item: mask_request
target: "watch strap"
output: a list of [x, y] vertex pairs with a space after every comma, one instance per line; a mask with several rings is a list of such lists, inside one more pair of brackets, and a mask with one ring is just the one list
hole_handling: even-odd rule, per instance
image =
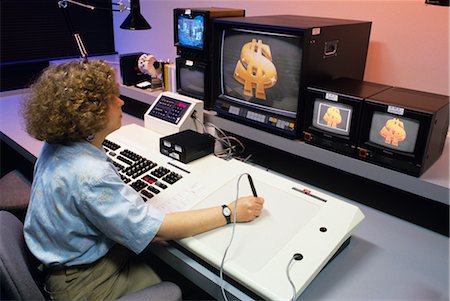
[[[222, 205], [222, 213], [226, 220], [227, 224], [230, 224], [231, 222], [231, 209], [226, 205]], [[227, 209], [228, 207], [228, 212], [230, 212], [230, 214], [226, 215], [228, 214], [225, 214], [226, 207]]]

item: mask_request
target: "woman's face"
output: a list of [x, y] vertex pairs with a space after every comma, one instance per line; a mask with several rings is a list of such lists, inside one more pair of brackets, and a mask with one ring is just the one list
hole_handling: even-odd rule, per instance
[[122, 115], [122, 106], [124, 105], [124, 101], [122, 100], [118, 97], [114, 97], [110, 103], [108, 105], [108, 113], [107, 111], [108, 121], [105, 129], [107, 133], [107, 134], [111, 133], [121, 127]]

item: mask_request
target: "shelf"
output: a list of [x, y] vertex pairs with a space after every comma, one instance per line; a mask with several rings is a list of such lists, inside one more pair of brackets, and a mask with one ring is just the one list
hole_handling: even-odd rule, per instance
[[449, 205], [449, 155], [450, 143], [447, 138], [443, 154], [435, 164], [419, 178], [408, 175], [353, 158], [335, 153], [312, 145], [307, 144], [301, 141], [288, 139], [222, 118], [217, 116], [215, 112], [205, 111], [205, 120], [214, 124], [223, 130], [233, 133], [237, 133], [241, 136], [286, 152], [333, 167], [358, 176], [362, 177], [433, 200]]

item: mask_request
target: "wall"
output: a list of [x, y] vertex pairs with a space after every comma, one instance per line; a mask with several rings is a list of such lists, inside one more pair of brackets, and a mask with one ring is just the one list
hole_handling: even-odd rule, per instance
[[425, 0], [369, 1], [304, 1], [300, 0], [292, 1], [185, 1], [140, 0], [142, 13], [152, 26], [151, 31], [126, 31], [118, 28], [127, 14], [114, 14], [115, 30], [115, 40], [116, 50], [120, 53], [128, 53], [140, 51], [154, 54], [159, 59], [175, 59], [176, 53], [173, 44], [173, 8], [180, 7], [229, 7], [246, 9], [246, 16], [284, 14], [289, 14], [373, 21], [368, 55], [364, 80], [434, 93], [450, 95], [449, 84], [449, 8], [424, 4]]

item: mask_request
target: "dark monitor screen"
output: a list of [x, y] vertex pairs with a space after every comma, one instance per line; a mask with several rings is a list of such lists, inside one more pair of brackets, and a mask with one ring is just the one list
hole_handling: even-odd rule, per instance
[[200, 95], [204, 95], [204, 91], [205, 89], [204, 84], [205, 82], [204, 75], [205, 77], [204, 70], [200, 69], [187, 68], [181, 66], [179, 72], [180, 79], [179, 82], [179, 89], [180, 89], [189, 94]]
[[377, 145], [391, 149], [409, 153], [413, 153], [415, 151], [415, 147], [420, 125], [419, 121], [399, 116], [377, 111], [375, 111], [372, 118], [369, 136], [369, 141]]
[[177, 26], [178, 28], [177, 32], [178, 38], [178, 42], [180, 46], [188, 47], [202, 50], [204, 46], [205, 30], [205, 19], [203, 15], [196, 15], [194, 16], [181, 14], [177, 16]]
[[314, 107], [312, 125], [317, 128], [328, 132], [346, 136], [349, 136], [350, 132], [352, 114], [353, 110], [352, 106], [346, 104], [333, 102], [318, 98], [317, 97], [314, 103]]
[[222, 31], [221, 56], [221, 93], [226, 98], [249, 106], [291, 117], [296, 117], [299, 95], [302, 58], [301, 37], [296, 35], [282, 34], [252, 30], [230, 28]]

